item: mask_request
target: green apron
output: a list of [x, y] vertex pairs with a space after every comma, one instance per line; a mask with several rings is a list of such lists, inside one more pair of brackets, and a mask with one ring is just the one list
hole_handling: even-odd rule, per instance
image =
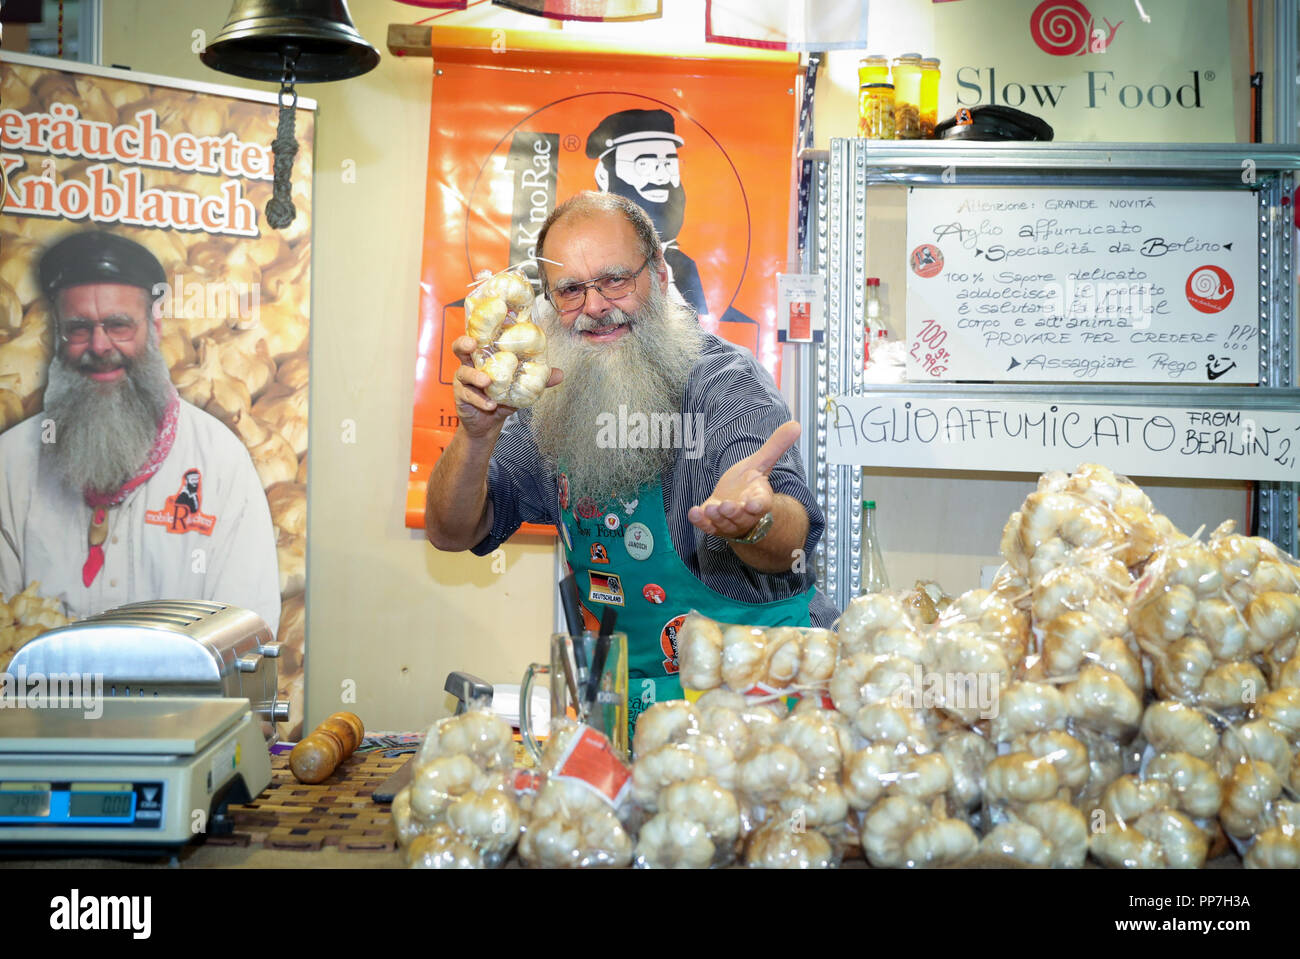
[[559, 479], [561, 525], [559, 529], [569, 566], [575, 574], [587, 628], [597, 629], [602, 604], [612, 606], [618, 611], [617, 628], [628, 636], [629, 744], [640, 713], [655, 703], [684, 698], [678, 675], [677, 635], [687, 614], [694, 610], [719, 622], [761, 626], [810, 626], [809, 606], [816, 587], [777, 602], [751, 603], [734, 600], [711, 589], [694, 576], [673, 548], [663, 503], [662, 482], [641, 488], [637, 497], [600, 507], [591, 500], [569, 501], [567, 476], [561, 471]]

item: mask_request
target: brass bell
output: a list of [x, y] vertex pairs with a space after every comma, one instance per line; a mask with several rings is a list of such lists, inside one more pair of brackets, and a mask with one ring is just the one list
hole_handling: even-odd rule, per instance
[[212, 69], [248, 79], [277, 82], [284, 78], [286, 59], [292, 63], [293, 79], [299, 82], [320, 82], [347, 79], [368, 72], [378, 64], [381, 55], [360, 34], [353, 24], [345, 0], [235, 0], [226, 24], [218, 35], [200, 55], [202, 62]]

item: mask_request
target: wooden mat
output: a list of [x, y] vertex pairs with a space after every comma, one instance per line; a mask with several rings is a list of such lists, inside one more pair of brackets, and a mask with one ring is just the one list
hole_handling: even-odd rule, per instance
[[243, 805], [231, 805], [228, 810], [235, 827], [232, 835], [207, 837], [208, 844], [234, 846], [259, 846], [269, 849], [309, 852], [332, 846], [343, 852], [396, 852], [396, 838], [389, 806], [376, 804], [371, 797], [374, 790], [411, 758], [410, 752], [390, 757], [385, 749], [363, 754], [353, 754], [327, 781], [313, 786], [299, 783], [288, 768], [288, 752], [271, 756], [273, 781], [257, 800]]

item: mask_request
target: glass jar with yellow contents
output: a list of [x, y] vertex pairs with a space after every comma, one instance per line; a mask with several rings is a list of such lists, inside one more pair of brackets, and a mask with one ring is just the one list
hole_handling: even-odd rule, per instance
[[859, 107], [859, 123], [858, 136], [870, 139], [895, 139], [895, 91], [892, 84], [884, 83], [867, 83], [860, 86]]
[[892, 70], [892, 77], [895, 90], [895, 139], [916, 139], [921, 137], [920, 110], [921, 80], [920, 54], [905, 54], [895, 59]]
[[936, 58], [925, 58], [920, 61], [921, 74], [920, 79], [920, 129], [922, 138], [933, 138], [938, 114], [939, 85], [940, 77], [940, 61]]
[[858, 74], [860, 86], [871, 83], [890, 83], [890, 64], [887, 56], [878, 54], [869, 54], [859, 62]]

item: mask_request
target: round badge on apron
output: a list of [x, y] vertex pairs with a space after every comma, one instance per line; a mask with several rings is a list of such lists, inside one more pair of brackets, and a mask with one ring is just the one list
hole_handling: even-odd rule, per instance
[[618, 529], [620, 525], [620, 519], [616, 514], [611, 512], [604, 517], [604, 526], [611, 531], [614, 531]]
[[635, 522], [628, 525], [625, 532], [624, 543], [627, 552], [632, 559], [642, 561], [650, 557], [654, 549], [654, 538], [648, 526], [640, 522]]

